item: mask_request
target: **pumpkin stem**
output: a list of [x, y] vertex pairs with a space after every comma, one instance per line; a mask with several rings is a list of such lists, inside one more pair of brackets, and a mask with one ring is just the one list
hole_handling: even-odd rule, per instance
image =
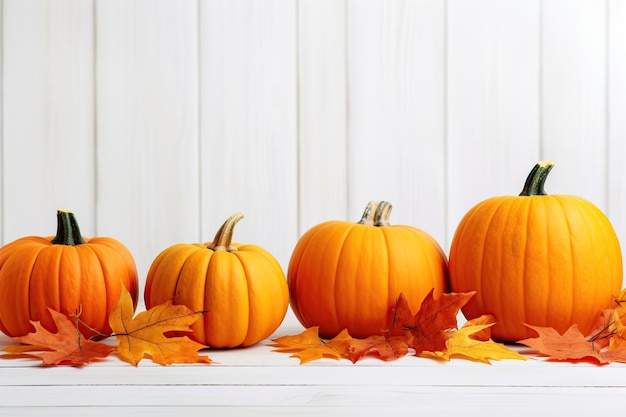
[[544, 185], [548, 175], [554, 165], [553, 161], [545, 160], [537, 162], [527, 177], [523, 190], [519, 195], [524, 196], [547, 195], [547, 193], [544, 188]]
[[238, 250], [231, 244], [235, 225], [240, 220], [244, 217], [243, 214], [238, 212], [229, 217], [220, 228], [217, 232], [214, 239], [207, 247], [207, 248], [215, 251], [220, 250], [225, 250], [229, 252]]
[[63, 209], [57, 209], [57, 232], [55, 238], [50, 242], [54, 244], [60, 244], [69, 246], [73, 246], [86, 243], [83, 239], [76, 219], [73, 213]]
[[392, 207], [391, 203], [384, 201], [370, 201], [366, 207], [363, 214], [361, 218], [357, 223], [360, 224], [376, 226], [390, 226], [389, 218]]

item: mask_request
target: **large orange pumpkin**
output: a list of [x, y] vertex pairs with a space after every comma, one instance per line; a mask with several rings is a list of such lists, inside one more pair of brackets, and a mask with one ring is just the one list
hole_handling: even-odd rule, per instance
[[494, 197], [477, 204], [462, 219], [454, 235], [449, 256], [451, 290], [457, 292], [478, 291], [462, 310], [468, 320], [484, 314], [493, 314], [497, 322], [491, 331], [494, 339], [512, 342], [537, 335], [521, 323], [552, 327], [562, 333], [575, 323], [584, 334], [589, 334], [602, 309], [612, 307], [612, 295], [618, 295], [622, 284], [622, 257], [618, 239], [609, 220], [594, 204], [582, 198], [570, 195], [547, 195], [544, 189], [545, 180], [553, 165], [552, 161], [541, 161], [533, 168], [520, 195]]
[[436, 241], [425, 232], [412, 226], [389, 224], [389, 216], [392, 206], [387, 202], [372, 201], [368, 205], [359, 223], [343, 221], [330, 221], [314, 226], [301, 237], [294, 250], [288, 268], [288, 278], [292, 308], [299, 321], [306, 327], [319, 326], [319, 334], [323, 337], [333, 337], [345, 328], [354, 337], [364, 337], [379, 334], [389, 326], [389, 313], [395, 305], [400, 293], [404, 292], [413, 311], [417, 312], [425, 296], [434, 288], [436, 298], [447, 289], [447, 261], [444, 253]]
[[176, 244], [162, 251], [154, 260], [148, 273], [144, 296], [147, 309], [172, 299], [177, 304], [185, 305], [194, 311], [207, 311], [203, 318], [193, 323], [190, 338], [205, 345], [215, 348], [228, 348], [252, 345], [270, 336], [279, 326], [285, 317], [289, 297], [285, 275], [278, 261], [266, 250], [256, 245], [231, 243], [235, 224], [244, 216], [238, 212], [228, 219], [218, 231], [213, 241], [208, 243]]
[[74, 214], [65, 210], [57, 210], [57, 234], [53, 237], [28, 236], [18, 239], [0, 248], [0, 330], [10, 336], [21, 336], [33, 331], [30, 321], [41, 321], [42, 326], [51, 331], [57, 331], [47, 308], [69, 315], [79, 313], [80, 329], [85, 337], [109, 335], [111, 331], [108, 320], [110, 311], [116, 306], [123, 286], [129, 291], [136, 308], [138, 292], [136, 265], [129, 250], [117, 240], [107, 237], [82, 237]]

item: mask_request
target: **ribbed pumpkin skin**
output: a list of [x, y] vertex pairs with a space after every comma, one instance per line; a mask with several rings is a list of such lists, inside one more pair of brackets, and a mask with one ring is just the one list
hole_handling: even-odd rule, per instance
[[319, 326], [319, 335], [326, 338], [334, 337], [346, 327], [352, 337], [366, 337], [380, 333], [389, 326], [389, 311], [395, 305], [400, 293], [404, 292], [413, 311], [417, 312], [424, 297], [434, 288], [436, 298], [447, 289], [447, 260], [439, 245], [430, 235], [414, 227], [401, 225], [377, 226], [340, 221], [329, 221], [313, 227], [301, 237], [292, 254], [288, 269], [288, 280], [291, 306], [300, 323], [306, 327]]
[[[0, 248], [0, 330], [11, 337], [24, 335], [34, 330], [28, 321], [40, 321], [45, 328], [51, 331], [57, 330], [47, 311], [47, 307], [66, 314], [80, 312], [80, 320], [104, 335], [109, 335], [111, 331], [108, 321], [109, 313], [117, 304], [123, 285], [128, 289], [136, 306], [138, 297], [137, 274], [135, 263], [128, 249], [115, 239], [105, 237], [83, 238], [86, 243], [72, 246], [50, 243], [54, 237], [37, 237], [33, 236], [18, 239]], [[97, 335], [81, 325], [80, 330], [87, 337]]]
[[492, 337], [497, 340], [514, 342], [537, 335], [521, 323], [552, 327], [563, 334], [575, 322], [585, 335], [589, 334], [602, 309], [611, 308], [613, 295], [619, 295], [622, 283], [622, 265], [620, 245], [612, 226], [604, 214], [590, 202], [579, 197], [565, 195], [498, 196], [484, 201], [472, 208], [460, 222], [452, 241], [449, 260], [451, 290], [455, 292], [478, 291], [462, 310], [467, 319], [471, 319], [484, 314], [494, 314], [497, 323], [492, 328]]
[[192, 333], [185, 335], [198, 342], [214, 348], [232, 348], [252, 345], [268, 337], [279, 327], [285, 317], [289, 297], [285, 275], [279, 263], [269, 252], [258, 246], [233, 243], [234, 251], [208, 249], [212, 242], [202, 244], [178, 244], [166, 249], [157, 256], [149, 270], [144, 296], [147, 309], [173, 299], [175, 304], [183, 304], [195, 311], [207, 310], [206, 314], [192, 325]]

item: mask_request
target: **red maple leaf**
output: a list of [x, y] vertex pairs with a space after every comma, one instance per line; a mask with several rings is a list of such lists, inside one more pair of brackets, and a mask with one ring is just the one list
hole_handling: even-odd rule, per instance
[[471, 298], [476, 292], [460, 293], [445, 293], [435, 300], [433, 295], [434, 289], [423, 300], [419, 310], [414, 316], [403, 293], [399, 296], [394, 310], [392, 327], [391, 331], [396, 332], [400, 330], [410, 332], [411, 336], [408, 343], [409, 347], [415, 349], [415, 355], [419, 356], [422, 352], [431, 352], [444, 351], [446, 347], [446, 340], [452, 335], [451, 330], [457, 329], [457, 316], [460, 310]]

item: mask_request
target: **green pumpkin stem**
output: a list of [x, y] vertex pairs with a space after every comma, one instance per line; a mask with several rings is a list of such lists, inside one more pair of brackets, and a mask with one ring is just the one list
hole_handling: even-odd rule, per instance
[[69, 246], [73, 246], [85, 243], [80, 231], [77, 221], [73, 213], [63, 209], [59, 209], [57, 212], [57, 232], [55, 238], [50, 242], [54, 244], [60, 244]]
[[389, 218], [392, 207], [391, 203], [384, 201], [370, 201], [365, 209], [361, 219], [356, 223], [361, 224], [375, 226], [390, 226]]
[[244, 217], [243, 214], [238, 212], [229, 217], [220, 228], [217, 232], [214, 239], [207, 247], [210, 249], [215, 251], [220, 250], [225, 250], [229, 252], [236, 251], [236, 247], [232, 246], [232, 239], [235, 225]]
[[521, 196], [525, 196], [548, 195], [544, 188], [545, 182], [549, 173], [555, 164], [551, 161], [546, 160], [540, 161], [533, 167], [526, 180], [523, 190], [519, 195]]

